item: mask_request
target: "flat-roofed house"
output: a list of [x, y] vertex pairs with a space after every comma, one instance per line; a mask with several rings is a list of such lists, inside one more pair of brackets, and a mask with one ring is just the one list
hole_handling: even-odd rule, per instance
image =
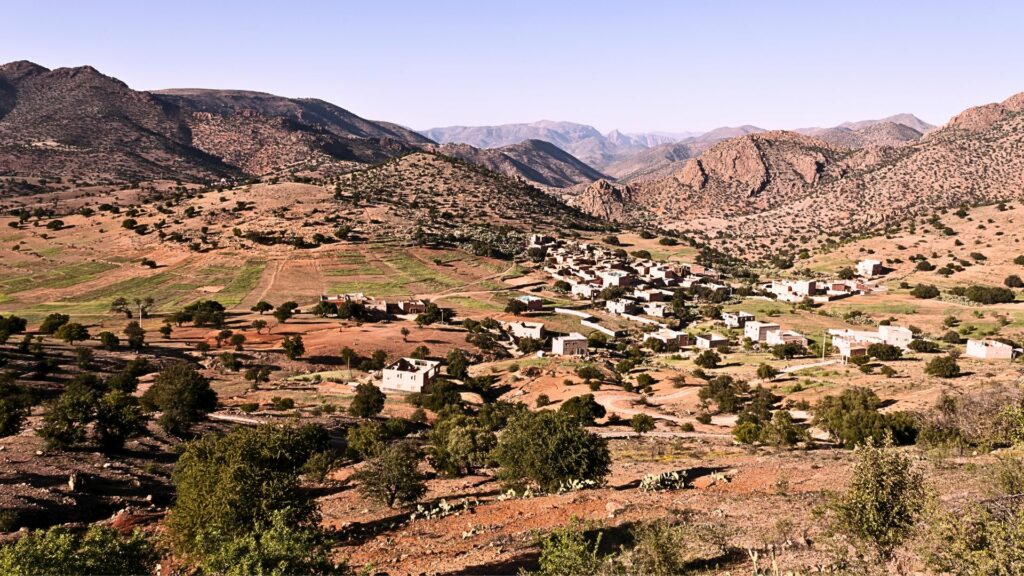
[[695, 338], [695, 344], [698, 349], [707, 350], [720, 348], [728, 345], [729, 341], [725, 336], [715, 333], [706, 333], [704, 334], [698, 334]]
[[540, 322], [522, 322], [517, 321], [513, 322], [507, 322], [503, 323], [503, 327], [513, 336], [517, 338], [525, 338], [542, 339], [544, 334], [544, 324]]
[[795, 331], [789, 330], [776, 330], [768, 332], [764, 343], [769, 346], [773, 346], [794, 343], [801, 345], [799, 346], [807, 347], [808, 341], [806, 337]]
[[634, 301], [625, 299], [618, 299], [605, 302], [607, 311], [613, 314], [632, 314], [636, 312], [637, 306]]
[[752, 321], [755, 319], [754, 315], [743, 311], [733, 313], [729, 312], [723, 312], [721, 316], [723, 321], [728, 328], [743, 328], [747, 322]]
[[744, 326], [744, 336], [756, 343], [765, 342], [769, 332], [781, 330], [781, 327], [777, 324], [758, 321], [747, 321]]
[[878, 260], [870, 259], [866, 259], [857, 263], [856, 267], [857, 273], [860, 277], [870, 278], [883, 273], [884, 269], [882, 263]]
[[966, 348], [966, 355], [970, 357], [985, 360], [1011, 360], [1018, 354], [1013, 346], [994, 340], [981, 340], [969, 339]]
[[582, 355], [587, 353], [587, 349], [588, 339], [581, 334], [573, 332], [567, 335], [554, 337], [552, 341], [552, 353], [558, 355]]
[[437, 376], [440, 370], [440, 362], [426, 359], [401, 358], [382, 370], [382, 383], [380, 387], [384, 389], [405, 392], [419, 392]]

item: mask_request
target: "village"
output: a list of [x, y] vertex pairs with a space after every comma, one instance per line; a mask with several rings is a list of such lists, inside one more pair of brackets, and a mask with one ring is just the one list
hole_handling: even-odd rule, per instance
[[[743, 310], [723, 311], [718, 304], [758, 301], [773, 301], [808, 307], [869, 294], [885, 294], [884, 278], [887, 270], [878, 259], [866, 259], [856, 263], [856, 277], [848, 279], [781, 279], [756, 283], [756, 291], [740, 298], [735, 287], [722, 273], [699, 264], [656, 261], [633, 256], [595, 242], [561, 240], [547, 235], [531, 234], [527, 252], [543, 257], [536, 267], [549, 279], [544, 289], [571, 299], [572, 304], [557, 305], [534, 293], [512, 296], [505, 310], [516, 317], [495, 323], [488, 330], [511, 357], [573, 357], [595, 363], [631, 346], [646, 350], [648, 355], [692, 358], [707, 350], [723, 355], [740, 349], [788, 359], [808, 358], [808, 366], [866, 360], [872, 345], [891, 346], [908, 353], [916, 336], [912, 328], [882, 323], [873, 330], [828, 327], [818, 334], [808, 335]], [[332, 305], [357, 305], [372, 318], [411, 321], [433, 308], [442, 323], [458, 324], [465, 319], [424, 299], [399, 299], [391, 301], [360, 293], [321, 296], [321, 302]], [[442, 361], [432, 359], [400, 357], [382, 369], [371, 381], [385, 392], [420, 393], [442, 373]], [[966, 339], [964, 356], [980, 360], [1013, 360], [1021, 354], [1021, 349], [993, 339]], [[561, 332], [551, 329], [544, 319], [559, 316], [568, 317], [580, 325], [577, 331]]]

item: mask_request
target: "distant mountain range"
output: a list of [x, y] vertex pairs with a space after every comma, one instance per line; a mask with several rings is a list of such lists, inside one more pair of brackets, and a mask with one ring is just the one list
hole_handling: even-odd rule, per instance
[[[593, 167], [616, 178], [632, 179], [655, 172], [669, 163], [693, 157], [717, 142], [766, 130], [755, 126], [722, 127], [703, 133], [673, 133], [659, 132], [624, 134], [616, 129], [604, 135], [592, 126], [568, 122], [545, 121], [489, 126], [457, 126], [427, 129], [420, 134], [442, 144], [466, 144], [483, 149], [505, 147], [529, 140], [538, 140], [551, 143]], [[795, 130], [841, 146], [857, 148], [875, 145], [897, 145], [917, 138], [935, 127], [910, 114], [899, 114], [885, 119], [848, 122], [832, 128], [809, 128]]]

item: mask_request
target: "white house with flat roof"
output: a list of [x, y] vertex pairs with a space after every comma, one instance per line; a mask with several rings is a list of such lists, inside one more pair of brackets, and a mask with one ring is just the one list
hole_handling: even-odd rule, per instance
[[862, 277], [869, 278], [882, 274], [884, 269], [881, 261], [872, 259], [866, 259], [857, 263], [856, 268], [857, 274]]
[[756, 343], [765, 342], [769, 332], [781, 330], [780, 324], [764, 322], [753, 320], [755, 321], [747, 321], [744, 326], [744, 336]]
[[1012, 346], [995, 340], [981, 340], [969, 339], [966, 348], [966, 356], [984, 360], [1011, 360], [1016, 356], [1018, 351]]
[[695, 344], [698, 349], [707, 350], [720, 348], [728, 345], [729, 341], [725, 336], [715, 333], [707, 333], [705, 334], [698, 334], [695, 338]]
[[517, 338], [525, 338], [542, 339], [544, 334], [544, 324], [540, 322], [535, 322], [516, 321], [512, 322], [506, 322], [501, 325], [513, 336]]
[[586, 337], [579, 333], [574, 332], [567, 335], [554, 337], [552, 341], [552, 353], [558, 355], [582, 355], [587, 353], [587, 349], [588, 341]]
[[402, 358], [383, 369], [381, 388], [403, 392], [419, 392], [437, 376], [440, 370], [440, 362], [426, 359]]

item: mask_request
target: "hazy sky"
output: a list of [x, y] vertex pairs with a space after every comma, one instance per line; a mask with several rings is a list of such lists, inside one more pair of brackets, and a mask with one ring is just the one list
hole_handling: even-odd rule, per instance
[[601, 129], [688, 131], [751, 123], [766, 128], [797, 128], [911, 112], [933, 123], [942, 123], [963, 108], [1005, 98], [1024, 89], [1024, 1], [729, 1], [620, 1], [446, 0], [333, 2], [49, 1], [5, 1], [0, 61], [27, 59], [51, 68], [89, 64], [139, 90], [178, 87], [238, 88], [328, 100], [365, 117], [398, 122], [416, 128], [520, 122], [549, 119], [589, 123]]

